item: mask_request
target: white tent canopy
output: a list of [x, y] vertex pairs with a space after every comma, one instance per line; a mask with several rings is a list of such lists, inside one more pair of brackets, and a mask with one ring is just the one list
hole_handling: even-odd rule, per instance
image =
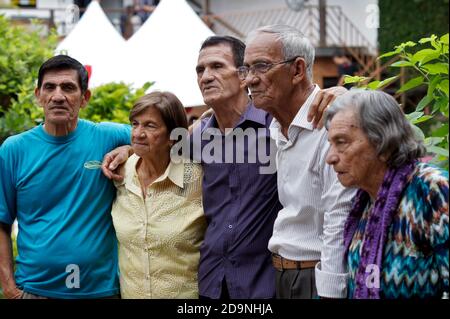
[[123, 62], [124, 57], [125, 41], [122, 36], [118, 33], [107, 17], [97, 1], [92, 1], [87, 8], [84, 14], [67, 37], [62, 41], [56, 49], [57, 53], [65, 53], [81, 62], [84, 65], [89, 65], [92, 71], [89, 83], [90, 87], [95, 87], [106, 83], [123, 81], [127, 78], [124, 73], [125, 70]]
[[126, 42], [127, 59], [130, 63], [127, 69], [133, 71], [128, 73], [126, 82], [132, 83], [138, 88], [148, 81], [156, 82], [148, 91], [163, 90], [174, 92], [186, 107], [204, 105], [203, 99], [197, 84], [195, 68], [201, 43], [213, 33], [201, 20], [185, 0], [162, 0], [153, 13], [140, 29]]

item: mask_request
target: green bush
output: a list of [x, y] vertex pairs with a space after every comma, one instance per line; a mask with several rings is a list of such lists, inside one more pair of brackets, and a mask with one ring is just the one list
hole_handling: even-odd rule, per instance
[[57, 43], [57, 35], [53, 31], [45, 40], [41, 38], [42, 29], [36, 24], [31, 25], [33, 30], [20, 26], [14, 26], [10, 20], [0, 14], [0, 144], [8, 136], [19, 133], [33, 127], [42, 120], [42, 112], [39, 107], [35, 104], [33, 93], [38, 72], [40, 65], [46, 60], [52, 56]]
[[[414, 112], [406, 115], [424, 141], [429, 153], [433, 155], [433, 163], [448, 169], [449, 149], [449, 127], [448, 123], [449, 111], [449, 35], [448, 33], [439, 38], [435, 35], [421, 39], [417, 42], [408, 41], [396, 46], [394, 50], [381, 55], [379, 59], [397, 56], [401, 59], [391, 64], [391, 68], [406, 68], [410, 77], [408, 81], [398, 89], [397, 93], [402, 93], [424, 87], [425, 94], [415, 108]], [[399, 74], [382, 81], [373, 81], [367, 83], [368, 78], [362, 77], [346, 77], [345, 83], [356, 83], [361, 87], [372, 89], [383, 89], [399, 79]]]
[[380, 11], [380, 27], [378, 31], [379, 46], [380, 52], [386, 52], [390, 50], [393, 44], [405, 42], [411, 39], [417, 40], [430, 34], [443, 34], [448, 32], [449, 24], [449, 0], [412, 0], [408, 1], [390, 0], [379, 0], [378, 3]]
[[122, 83], [109, 83], [93, 89], [91, 98], [87, 106], [79, 112], [80, 118], [88, 119], [94, 122], [111, 121], [109, 122], [128, 123], [129, 121], [129, 113], [135, 101], [139, 98], [144, 95], [146, 90], [153, 84], [151, 83], [146, 83], [140, 88], [136, 90], [132, 89], [129, 85]]

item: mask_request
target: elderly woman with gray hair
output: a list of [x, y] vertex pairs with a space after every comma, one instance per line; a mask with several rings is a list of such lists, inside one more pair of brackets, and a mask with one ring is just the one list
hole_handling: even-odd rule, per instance
[[373, 299], [384, 298], [440, 298], [448, 294], [449, 280], [449, 260], [448, 195], [448, 172], [418, 160], [425, 155], [425, 149], [421, 142], [416, 139], [412, 128], [394, 98], [385, 93], [378, 91], [351, 90], [337, 99], [328, 109], [325, 121], [331, 146], [327, 158], [327, 163], [333, 166], [338, 175], [339, 180], [344, 186], [359, 188], [354, 200], [352, 209], [346, 222], [344, 236], [349, 273], [348, 297], [353, 298]]

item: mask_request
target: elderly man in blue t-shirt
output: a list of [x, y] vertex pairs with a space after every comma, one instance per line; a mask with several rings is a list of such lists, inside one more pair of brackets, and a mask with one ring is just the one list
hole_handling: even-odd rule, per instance
[[[87, 88], [88, 80], [87, 72], [79, 62], [67, 56], [59, 55], [48, 60], [41, 66], [35, 95], [45, 114], [44, 124], [21, 134], [8, 138], [0, 148], [0, 283], [7, 298], [101, 298], [118, 296], [119, 290], [117, 260], [117, 245], [110, 212], [115, 193], [114, 186], [92, 162], [102, 160], [104, 154], [118, 146], [128, 144], [130, 139], [130, 128], [124, 125], [107, 123], [96, 124], [78, 118], [79, 110], [87, 105], [91, 94]], [[19, 228], [17, 265], [16, 274], [13, 273], [13, 258], [11, 248], [11, 225], [17, 217]]]

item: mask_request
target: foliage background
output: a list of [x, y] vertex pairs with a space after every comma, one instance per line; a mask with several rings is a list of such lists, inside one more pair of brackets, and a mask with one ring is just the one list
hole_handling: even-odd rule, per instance
[[433, 34], [443, 34], [448, 32], [449, 26], [449, 0], [411, 0], [407, 1], [397, 0], [379, 0], [380, 20], [380, 27], [378, 30], [379, 46], [379, 52], [386, 52], [391, 51], [394, 44], [399, 44], [410, 40], [416, 41], [423, 37]]
[[[34, 90], [39, 68], [42, 63], [53, 55], [58, 39], [55, 33], [44, 39], [41, 36], [41, 29], [36, 23], [32, 29], [12, 25], [8, 19], [0, 15], [0, 144], [9, 136], [23, 132], [32, 128], [43, 121], [43, 109], [37, 105], [34, 95]], [[80, 117], [97, 122], [108, 121], [122, 123], [128, 123], [129, 112], [136, 99], [142, 96], [153, 83], [145, 83], [139, 90], [132, 89], [130, 85], [123, 83], [109, 83], [94, 89], [89, 104], [80, 113]]]

